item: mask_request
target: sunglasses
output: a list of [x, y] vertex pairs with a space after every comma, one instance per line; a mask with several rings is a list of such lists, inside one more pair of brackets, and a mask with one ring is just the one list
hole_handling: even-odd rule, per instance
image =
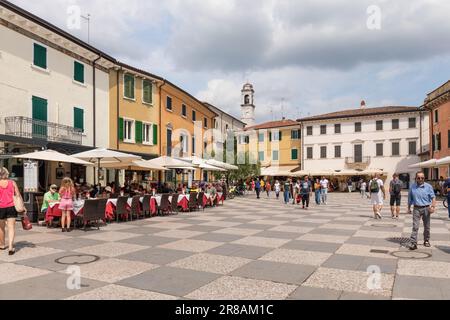
[[416, 180], [425, 180], [425, 177], [417, 177]]

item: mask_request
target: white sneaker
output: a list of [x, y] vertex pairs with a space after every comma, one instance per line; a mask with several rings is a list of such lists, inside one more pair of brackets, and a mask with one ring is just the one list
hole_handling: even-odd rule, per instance
[[382, 217], [380, 214], [381, 213], [377, 213], [377, 216], [381, 221]]

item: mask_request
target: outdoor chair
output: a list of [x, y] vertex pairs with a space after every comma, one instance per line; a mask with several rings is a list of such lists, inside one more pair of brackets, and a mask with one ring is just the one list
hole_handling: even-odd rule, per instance
[[171, 208], [171, 212], [174, 213], [178, 214], [179, 210], [178, 201], [180, 195], [177, 192], [175, 195], [174, 193], [172, 197]]
[[45, 221], [45, 214], [41, 212], [41, 210], [43, 202], [43, 196], [36, 196], [35, 199], [36, 202], [38, 215], [37, 222], [39, 225], [39, 221]]
[[194, 192], [193, 191], [190, 195], [189, 202], [189, 211], [191, 212], [192, 210], [196, 211], [194, 210], [198, 209], [197, 202], [198, 201], [197, 198], [198, 193]]
[[96, 221], [97, 223], [97, 228], [99, 231], [100, 227], [99, 220], [102, 220], [104, 217], [104, 211], [101, 215], [99, 212], [99, 204], [100, 200], [85, 200], [85, 204], [83, 210], [83, 215], [84, 231], [86, 231], [86, 227], [89, 221], [90, 222]]
[[106, 212], [106, 207], [108, 199], [100, 199], [98, 205], [98, 214], [102, 216], [101, 220], [105, 221], [106, 224], [105, 214]]
[[203, 203], [205, 193], [204, 192], [200, 192], [198, 195], [197, 202], [197, 206], [198, 208], [202, 208], [204, 212], [205, 208], [204, 201]]
[[125, 215], [128, 219], [129, 212], [127, 206], [128, 197], [119, 197], [117, 201], [116, 212], [116, 221], [119, 222], [119, 218], [121, 215]]
[[151, 195], [145, 195], [143, 199], [142, 208], [143, 214], [145, 218], [147, 215], [151, 216], [151, 209], [150, 207]]
[[171, 206], [170, 208], [169, 194], [163, 194], [161, 200], [160, 205], [158, 206], [158, 210], [162, 216], [165, 212], [167, 214], [169, 211], [170, 213]]
[[141, 210], [140, 197], [142, 196], [137, 195], [132, 198], [132, 199], [130, 215], [132, 220], [134, 215], [135, 217], [136, 215], [136, 219], [140, 219], [139, 218], [141, 214]]

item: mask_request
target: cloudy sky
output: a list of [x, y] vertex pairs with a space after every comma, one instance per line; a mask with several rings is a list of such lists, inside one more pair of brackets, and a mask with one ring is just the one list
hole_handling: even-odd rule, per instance
[[[87, 41], [87, 28], [84, 23], [80, 30], [68, 29], [68, 8], [78, 4], [83, 14], [91, 14], [91, 44], [125, 62], [167, 78], [196, 96], [240, 117], [241, 87], [247, 81], [253, 82], [256, 92], [256, 114], [258, 122], [286, 117], [294, 119], [305, 116], [358, 107], [363, 98], [370, 107], [389, 105], [403, 105], [420, 106], [427, 94], [450, 78], [450, 1], [446, 0], [164, 0], [11, 0], [16, 4]], [[377, 24], [377, 11], [373, 11], [373, 5], [380, 9], [380, 28], [374, 28]]]

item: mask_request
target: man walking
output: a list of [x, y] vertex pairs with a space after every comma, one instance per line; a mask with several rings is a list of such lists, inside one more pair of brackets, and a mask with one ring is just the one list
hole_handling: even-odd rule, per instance
[[255, 187], [257, 198], [257, 199], [261, 199], [260, 198], [261, 185], [259, 179], [257, 179], [255, 183]]
[[361, 198], [365, 199], [363, 198], [369, 198], [369, 196], [368, 196], [366, 191], [367, 189], [367, 184], [363, 179], [360, 186]]
[[352, 192], [353, 185], [353, 183], [352, 179], [348, 179], [347, 183], [348, 187], [349, 194], [350, 193]]
[[320, 182], [321, 188], [321, 196], [322, 204], [327, 204], [327, 198], [329, 185], [329, 181], [323, 176]]
[[432, 186], [425, 182], [425, 176], [423, 172], [418, 172], [416, 175], [416, 182], [411, 187], [408, 198], [408, 213], [411, 213], [411, 208], [413, 205], [413, 229], [411, 237], [411, 242], [409, 248], [411, 250], [417, 250], [418, 233], [421, 219], [423, 220], [424, 228], [424, 247], [431, 247], [430, 242], [430, 222], [431, 214], [435, 213], [436, 203], [436, 197]]
[[[310, 196], [312, 192], [312, 186], [308, 176], [305, 176], [304, 181], [301, 182], [300, 189], [300, 193], [302, 198], [302, 202], [303, 208], [307, 210], [309, 208]], [[306, 209], [305, 207], [306, 204]]]
[[369, 182], [369, 187], [371, 202], [373, 207], [374, 217], [376, 219], [382, 219], [381, 212], [383, 204], [383, 200], [387, 199], [386, 198], [386, 195], [383, 182], [380, 178], [380, 174], [376, 174], [374, 178]]
[[284, 187], [284, 200], [285, 204], [287, 204], [289, 203], [290, 195], [290, 182], [289, 178], [286, 182], [285, 180]]
[[389, 191], [390, 195], [390, 203], [391, 209], [392, 219], [399, 219], [401, 202], [401, 192], [403, 185], [402, 181], [399, 178], [398, 174], [396, 172], [393, 176], [393, 180], [390, 183]]

